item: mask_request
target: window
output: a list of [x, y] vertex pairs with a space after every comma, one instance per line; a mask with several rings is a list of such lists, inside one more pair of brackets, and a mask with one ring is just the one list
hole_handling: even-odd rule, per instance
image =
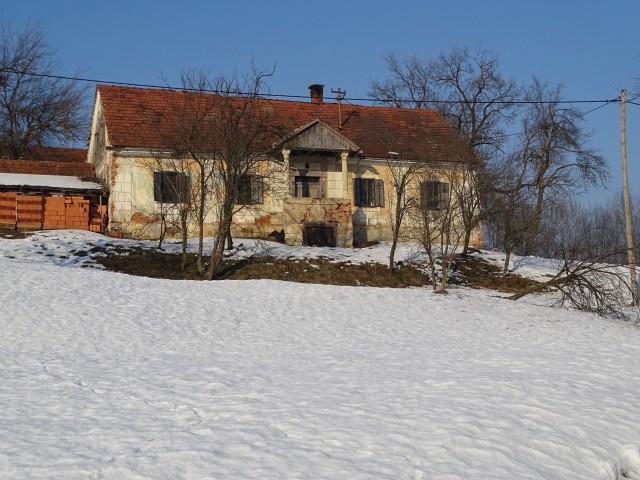
[[186, 174], [173, 171], [159, 171], [154, 173], [154, 200], [163, 203], [186, 203], [187, 199], [187, 190], [188, 180]]
[[263, 177], [255, 175], [243, 175], [239, 178], [237, 204], [244, 205], [261, 204], [264, 202], [263, 197]]
[[421, 207], [428, 210], [442, 210], [446, 208], [449, 202], [449, 185], [448, 183], [433, 181], [425, 181], [420, 184], [421, 202]]
[[321, 178], [317, 176], [295, 176], [295, 196], [297, 197], [322, 198]]
[[384, 200], [384, 184], [383, 180], [359, 178], [354, 178], [354, 202], [356, 206], [369, 207], [384, 207], [385, 203]]

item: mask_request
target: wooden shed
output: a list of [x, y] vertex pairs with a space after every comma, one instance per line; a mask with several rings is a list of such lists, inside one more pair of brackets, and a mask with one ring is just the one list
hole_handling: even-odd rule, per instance
[[35, 230], [42, 229], [79, 229], [100, 232], [106, 230], [107, 220], [107, 200], [104, 189], [95, 177], [93, 165], [86, 162], [87, 151], [82, 149], [37, 149], [30, 158], [14, 159], [0, 159], [0, 228], [7, 229]]

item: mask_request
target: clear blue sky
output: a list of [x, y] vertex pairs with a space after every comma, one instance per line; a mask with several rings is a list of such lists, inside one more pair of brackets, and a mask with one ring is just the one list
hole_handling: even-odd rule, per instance
[[[263, 69], [276, 65], [276, 73], [269, 83], [272, 93], [307, 96], [310, 83], [325, 83], [325, 92], [341, 86], [351, 98], [366, 98], [370, 80], [387, 77], [382, 54], [393, 51], [400, 56], [418, 55], [426, 59], [454, 46], [484, 47], [499, 55], [502, 73], [525, 85], [534, 75], [552, 84], [563, 83], [567, 100], [595, 100], [617, 98], [622, 88], [635, 91], [640, 72], [640, 2], [636, 0], [533, 0], [383, 1], [273, 1], [237, 0], [233, 2], [142, 0], [115, 0], [100, 2], [73, 0], [0, 0], [0, 12], [4, 20], [20, 28], [30, 20], [42, 22], [48, 43], [57, 50], [61, 75], [80, 75], [106, 81], [160, 84], [163, 76], [174, 82], [182, 68], [209, 68], [214, 75], [247, 70], [251, 58]], [[620, 119], [619, 104], [612, 104], [586, 116], [587, 127], [595, 132], [590, 144], [608, 159], [613, 177], [609, 189], [592, 190], [583, 201], [594, 204], [621, 188]], [[632, 189], [640, 192], [640, 106], [628, 105], [628, 146]], [[594, 108], [584, 104], [583, 110]]]

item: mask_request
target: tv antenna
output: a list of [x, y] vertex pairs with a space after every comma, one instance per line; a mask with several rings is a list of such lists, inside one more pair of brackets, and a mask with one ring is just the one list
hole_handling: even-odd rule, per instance
[[346, 94], [346, 90], [343, 91], [340, 87], [336, 89], [331, 89], [331, 92], [336, 94], [336, 99], [338, 104], [339, 124], [339, 128], [341, 131], [343, 127], [342, 123], [341, 112], [341, 103], [344, 98], [345, 98]]

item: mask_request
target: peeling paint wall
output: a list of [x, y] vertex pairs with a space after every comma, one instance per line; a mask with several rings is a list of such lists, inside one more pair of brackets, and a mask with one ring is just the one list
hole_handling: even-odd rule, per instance
[[337, 225], [336, 238], [337, 247], [352, 247], [353, 227], [350, 201], [346, 198], [342, 201], [326, 198], [302, 198], [290, 197], [285, 200], [284, 205], [285, 241], [290, 245], [303, 245], [303, 225], [308, 222], [325, 222]]
[[[344, 192], [340, 159], [319, 155], [294, 156], [290, 171], [283, 171], [281, 164], [265, 178], [264, 204], [248, 206], [234, 216], [231, 234], [236, 237], [267, 237], [273, 232], [284, 230], [286, 243], [293, 245], [303, 245], [304, 222], [323, 222], [336, 225], [336, 241], [338, 246], [347, 246], [391, 239], [391, 218], [393, 190], [391, 169], [383, 162], [369, 163], [350, 161], [348, 167], [347, 198], [343, 198]], [[157, 160], [146, 157], [131, 158], [110, 153], [111, 157], [111, 193], [109, 201], [110, 229], [112, 233], [135, 238], [159, 238], [161, 205], [153, 199], [153, 174]], [[384, 180], [385, 202], [384, 207], [363, 207], [354, 205], [353, 182], [356, 177]], [[323, 198], [295, 197], [294, 177], [298, 175], [318, 176], [324, 179]], [[209, 236], [213, 233], [217, 220], [214, 206], [209, 204], [209, 212], [205, 221], [205, 235]], [[482, 245], [481, 229], [477, 229], [472, 238], [472, 245]], [[195, 223], [190, 226], [190, 236], [198, 235]], [[179, 235], [179, 231], [168, 229], [168, 235]]]
[[[126, 237], [154, 239], [160, 237], [162, 205], [154, 200], [154, 183], [153, 172], [161, 169], [157, 165], [158, 160], [147, 157], [128, 157], [114, 154], [112, 158], [112, 175], [110, 199], [110, 230]], [[282, 206], [287, 173], [281, 170], [264, 177], [264, 203], [259, 205], [247, 205], [233, 217], [232, 234], [237, 236], [252, 237], [267, 237], [273, 230], [279, 231], [284, 228], [282, 213]], [[205, 219], [205, 235], [212, 235], [217, 224], [217, 218], [215, 206], [211, 200], [206, 208], [208, 212]], [[192, 183], [198, 182], [196, 172], [187, 170], [183, 173], [188, 175]], [[197, 226], [194, 221], [189, 227], [189, 236], [197, 236]], [[166, 216], [177, 215], [168, 204], [164, 204], [164, 212]], [[167, 235], [179, 236], [179, 232], [169, 226]], [[162, 168], [166, 171], [171, 171], [171, 165]]]

